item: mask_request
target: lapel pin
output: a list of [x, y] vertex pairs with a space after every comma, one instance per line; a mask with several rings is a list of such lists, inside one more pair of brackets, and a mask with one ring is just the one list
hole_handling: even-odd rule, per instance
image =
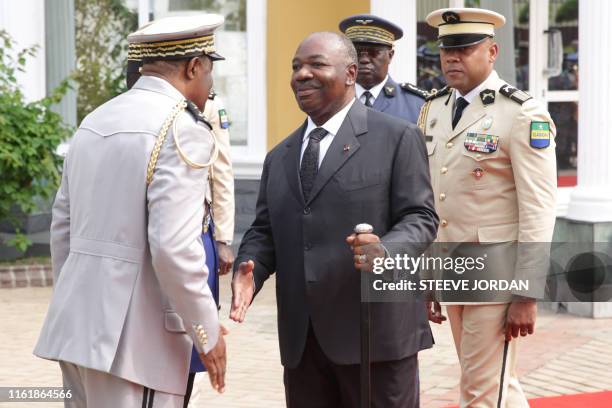
[[344, 144], [343, 150], [344, 152], [348, 152], [350, 149], [350, 145], [346, 144], [345, 146]]

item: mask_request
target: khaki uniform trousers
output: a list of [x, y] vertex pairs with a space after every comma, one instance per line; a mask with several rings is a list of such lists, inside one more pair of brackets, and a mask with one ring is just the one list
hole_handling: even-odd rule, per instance
[[483, 304], [479, 305], [446, 305], [448, 315], [461, 368], [460, 397], [460, 407], [479, 408], [497, 408], [501, 397], [500, 407], [515, 408], [530, 407], [520, 385], [516, 372], [516, 361], [518, 345], [518, 339], [511, 340], [508, 347], [502, 384], [502, 368], [504, 360], [504, 330], [507, 312], [509, 304]]
[[64, 408], [183, 408], [184, 395], [176, 395], [153, 390], [107, 373], [60, 361], [60, 365], [62, 373], [64, 388], [71, 390], [72, 398], [64, 402]]

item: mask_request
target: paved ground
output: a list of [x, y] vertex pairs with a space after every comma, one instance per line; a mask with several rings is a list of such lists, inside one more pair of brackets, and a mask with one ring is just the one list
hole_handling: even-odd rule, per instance
[[[543, 311], [539, 316], [537, 334], [523, 342], [519, 368], [525, 390], [529, 397], [560, 395], [612, 389], [612, 320], [592, 320]], [[229, 322], [227, 318], [229, 291], [228, 279], [222, 279], [222, 317], [230, 331], [227, 341], [230, 355], [226, 394], [215, 395], [204, 382], [202, 386], [203, 394], [195, 405], [199, 408], [217, 407], [230, 408], [283, 407], [282, 369], [279, 362], [275, 316], [274, 281], [269, 281], [259, 295], [244, 324], [240, 325]], [[49, 288], [0, 289], [0, 386], [57, 386], [61, 384], [61, 376], [56, 364], [35, 358], [31, 353], [44, 317], [51, 292]], [[420, 354], [422, 407], [443, 407], [457, 401], [459, 371], [448, 325], [434, 328], [437, 347]], [[0, 407], [13, 408], [27, 408], [27, 403], [12, 404], [0, 403]], [[46, 407], [55, 408], [62, 404], [29, 404], [36, 408]]]

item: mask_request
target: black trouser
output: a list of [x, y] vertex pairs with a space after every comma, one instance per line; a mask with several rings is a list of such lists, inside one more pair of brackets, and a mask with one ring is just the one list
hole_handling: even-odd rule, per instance
[[[360, 365], [339, 365], [334, 363], [325, 355], [318, 342], [311, 327], [309, 331], [302, 359], [295, 369], [284, 369], [284, 380], [287, 408], [358, 408], [360, 404]], [[379, 362], [371, 364], [372, 402], [372, 408], [412, 408], [419, 407], [419, 392], [418, 361], [417, 354], [400, 360], [385, 362]]]
[[195, 376], [196, 373], [194, 373], [190, 372], [188, 378], [186, 393], [185, 394], [183, 408], [187, 408], [189, 403], [193, 388]]

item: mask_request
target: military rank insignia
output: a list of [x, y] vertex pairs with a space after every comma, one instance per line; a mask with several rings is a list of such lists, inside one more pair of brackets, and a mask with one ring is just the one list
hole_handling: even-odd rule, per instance
[[472, 151], [484, 153], [490, 153], [495, 152], [498, 148], [498, 136], [488, 134], [484, 134], [472, 132], [468, 132], [464, 141], [464, 146], [468, 151]]
[[550, 144], [550, 124], [547, 122], [537, 122], [533, 121], [535, 122], [531, 122], [530, 133], [530, 143], [531, 147], [540, 149], [547, 148]]
[[218, 111], [219, 117], [220, 126], [222, 129], [226, 129], [229, 128], [229, 123], [227, 114], [225, 110], [226, 109], [221, 109]]

